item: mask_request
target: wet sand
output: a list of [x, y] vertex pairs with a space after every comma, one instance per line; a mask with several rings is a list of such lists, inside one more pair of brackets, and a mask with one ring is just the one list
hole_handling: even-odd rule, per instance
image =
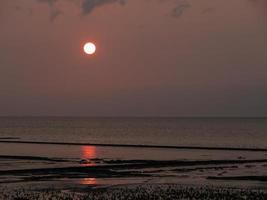
[[[62, 167], [55, 167], [51, 166], [43, 168], [6, 170], [0, 170], [0, 177], [19, 177], [14, 180], [5, 180], [0, 182], [5, 183], [31, 181], [45, 181], [59, 179], [63, 179], [88, 178], [86, 177], [95, 178], [112, 178], [116, 177], [118, 178], [141, 177], [152, 177], [159, 176], [174, 177], [179, 176], [180, 173], [203, 172], [203, 176], [207, 179], [220, 180], [250, 180], [266, 181], [266, 176], [239, 176], [235, 179], [234, 176], [228, 177], [221, 176], [220, 171], [225, 173], [230, 170], [238, 170], [240, 165], [249, 164], [260, 164], [263, 168], [267, 163], [267, 159], [247, 160], [210, 160], [192, 161], [170, 160], [166, 161], [148, 160], [116, 160], [94, 159], [84, 160], [70, 161], [69, 162], [74, 163], [73, 166], [64, 166], [64, 162], [69, 163], [68, 160], [43, 157], [29, 156], [12, 156], [0, 155], [0, 159], [17, 160], [38, 161], [62, 163]], [[220, 176], [208, 176], [208, 174], [211, 170], [215, 172]], [[93, 162], [101, 163], [101, 165], [89, 165]], [[244, 166], [248, 168], [250, 166], [246, 165]]]
[[24, 143], [2, 143], [0, 159], [0, 199], [46, 199], [52, 196], [56, 199], [140, 199], [182, 199], [243, 199], [266, 199], [267, 183], [267, 161], [266, 152], [255, 150], [231, 150], [227, 148], [223, 150], [215, 149], [175, 149], [140, 147], [85, 146], [62, 144], [25, 144]]
[[214, 199], [254, 199], [265, 200], [267, 189], [267, 157], [266, 134], [266, 120], [240, 119], [138, 119], [51, 118], [10, 118], [1, 120], [0, 153], [0, 200], [27, 199], [62, 199], [75, 200], [93, 199], [97, 200], [120, 199], [154, 200], [193, 199], [205, 200]]

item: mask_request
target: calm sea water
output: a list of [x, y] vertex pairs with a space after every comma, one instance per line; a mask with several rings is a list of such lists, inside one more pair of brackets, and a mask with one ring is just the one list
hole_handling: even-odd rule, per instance
[[[265, 182], [245, 181], [224, 181], [218, 182], [207, 179], [208, 176], [251, 176], [266, 177], [266, 151], [227, 150], [189, 149], [154, 148], [123, 147], [119, 146], [65, 145], [29, 143], [12, 143], [0, 142], [0, 171], [10, 170], [55, 169], [65, 178], [47, 181], [48, 174], [41, 170], [39, 176], [44, 176], [47, 184], [58, 184], [60, 188], [63, 184], [78, 185], [91, 185], [100, 184], [104, 185], [138, 183], [168, 183], [212, 185], [217, 184], [247, 187], [266, 187]], [[55, 118], [49, 117], [26, 117], [24, 118], [0, 118], [0, 140], [52, 142], [102, 143], [111, 144], [136, 144], [180, 146], [178, 145], [210, 147], [242, 147], [267, 148], [267, 119], [247, 119], [183, 118], [81, 118], [59, 117]], [[130, 176], [114, 178], [110, 177], [103, 178], [84, 174], [82, 178], [80, 173], [69, 172], [74, 174], [72, 178], [67, 178], [63, 171], [57, 169], [62, 168], [92, 166], [99, 166], [103, 165], [111, 167], [110, 160], [123, 167], [125, 171], [138, 170], [142, 173], [146, 170], [152, 176], [146, 177], [134, 177]], [[190, 161], [196, 164], [185, 166], [175, 166], [175, 171], [172, 165], [159, 168], [155, 171], [150, 171], [155, 166], [136, 168], [131, 168], [130, 162], [139, 162], [150, 163], [151, 160], [160, 162], [165, 161]], [[25, 184], [23, 176], [11, 174], [0, 178], [3, 184], [14, 181], [20, 181]], [[202, 166], [198, 161], [213, 161], [213, 165]], [[246, 161], [262, 160], [262, 162], [239, 164], [240, 160]], [[226, 165], [219, 161], [231, 160], [236, 164]], [[63, 162], [58, 162], [54, 158], [63, 159]], [[31, 179], [31, 173], [29, 173], [27, 179]], [[35, 184], [34, 179], [30, 184]]]
[[261, 119], [253, 118], [249, 119], [229, 118], [94, 118], [62, 117], [42, 117], [6, 118], [2, 117], [0, 120], [0, 137], [14, 137], [14, 140], [40, 141], [55, 142], [72, 142], [95, 143], [124, 144], [173, 145], [207, 146], [230, 147], [256, 147], [267, 148], [267, 119]]

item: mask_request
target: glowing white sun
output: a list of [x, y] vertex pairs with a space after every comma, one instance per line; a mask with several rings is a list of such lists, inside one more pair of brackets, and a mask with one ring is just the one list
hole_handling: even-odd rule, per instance
[[95, 53], [96, 51], [96, 47], [94, 43], [90, 42], [89, 42], [85, 44], [83, 48], [85, 53], [91, 55]]

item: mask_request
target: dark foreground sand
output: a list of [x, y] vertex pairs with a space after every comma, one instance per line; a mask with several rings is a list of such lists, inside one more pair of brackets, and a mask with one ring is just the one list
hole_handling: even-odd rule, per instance
[[52, 190], [54, 189], [38, 190], [12, 189], [5, 187], [0, 187], [0, 199], [11, 200], [44, 200], [48, 199], [59, 200], [129, 200], [173, 200], [177, 199], [186, 200], [232, 200], [236, 199], [241, 200], [241, 199], [248, 200], [267, 200], [267, 191], [261, 190], [229, 188], [201, 187], [186, 187], [174, 184], [147, 184], [145, 185], [133, 185], [119, 186], [104, 188], [92, 189], [84, 190], [66, 191]]

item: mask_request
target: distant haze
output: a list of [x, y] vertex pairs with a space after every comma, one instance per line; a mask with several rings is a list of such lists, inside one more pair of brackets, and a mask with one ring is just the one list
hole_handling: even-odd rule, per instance
[[[52, 0], [0, 0], [0, 115], [41, 115], [114, 116], [267, 116], [267, 3], [263, 0], [239, 0], [233, 1], [213, 0]], [[97, 47], [97, 53], [92, 56], [85, 55], [82, 48], [86, 41], [93, 41]]]

